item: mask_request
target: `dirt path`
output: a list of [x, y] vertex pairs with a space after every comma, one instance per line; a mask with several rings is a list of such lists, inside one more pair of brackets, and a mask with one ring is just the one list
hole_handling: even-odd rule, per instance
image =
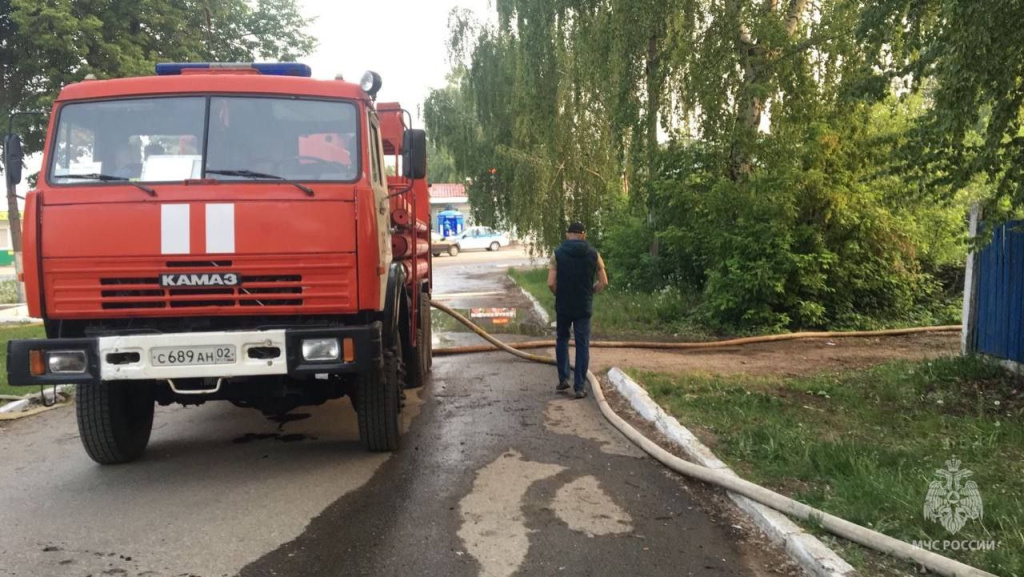
[[732, 374], [800, 376], [865, 368], [892, 360], [919, 360], [957, 354], [959, 350], [959, 333], [939, 333], [896, 337], [823, 339], [758, 344], [711, 350], [673, 351], [606, 349], [591, 349], [591, 368], [603, 372], [615, 365], [623, 369], [669, 372], [687, 372]]

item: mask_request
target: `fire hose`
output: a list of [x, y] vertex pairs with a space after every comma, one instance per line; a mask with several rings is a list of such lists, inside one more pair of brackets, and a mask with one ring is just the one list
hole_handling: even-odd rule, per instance
[[[587, 377], [600, 410], [605, 418], [628, 439], [665, 466], [679, 473], [744, 496], [792, 517], [816, 523], [829, 532], [877, 551], [917, 563], [935, 573], [949, 577], [997, 577], [992, 574], [907, 543], [832, 515], [740, 478], [688, 462], [673, 455], [643, 435], [613, 411], [605, 398], [599, 381], [593, 373], [588, 371]], [[603, 343], [615, 348], [688, 349], [726, 347], [752, 343], [814, 338], [884, 336], [959, 330], [959, 325], [882, 331], [798, 333], [700, 343]], [[499, 349], [525, 360], [546, 364], [555, 364], [555, 358], [523, 352], [519, 348], [536, 348], [553, 346], [555, 341], [537, 341], [513, 344], [503, 343], [450, 307], [432, 300], [431, 305], [451, 316], [490, 343], [490, 345], [441, 349], [434, 352], [439, 355], [494, 351]], [[591, 347], [601, 347], [602, 343], [594, 342]]]

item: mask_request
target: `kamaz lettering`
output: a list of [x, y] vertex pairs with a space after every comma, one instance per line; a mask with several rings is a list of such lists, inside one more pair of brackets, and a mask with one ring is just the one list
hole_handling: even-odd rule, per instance
[[171, 273], [160, 275], [160, 285], [164, 287], [198, 287], [221, 286], [236, 286], [240, 284], [240, 279], [238, 274], [234, 273], [212, 273], [194, 274]]

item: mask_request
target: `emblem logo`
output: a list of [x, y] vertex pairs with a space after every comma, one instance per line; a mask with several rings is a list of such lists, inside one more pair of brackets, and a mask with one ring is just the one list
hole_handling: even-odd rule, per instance
[[978, 486], [974, 480], [965, 480], [974, 475], [972, 471], [960, 468], [961, 462], [954, 456], [945, 462], [946, 468], [936, 470], [936, 476], [941, 479], [930, 482], [923, 510], [924, 519], [941, 523], [943, 527], [951, 533], [955, 534], [970, 520], [980, 520], [983, 516], [983, 503]]
[[232, 287], [241, 284], [240, 276], [236, 273], [165, 273], [160, 275], [160, 286], [165, 287]]

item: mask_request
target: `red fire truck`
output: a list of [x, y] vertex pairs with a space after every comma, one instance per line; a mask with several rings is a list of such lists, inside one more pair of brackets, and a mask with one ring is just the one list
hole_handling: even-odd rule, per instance
[[431, 364], [429, 211], [424, 131], [410, 129], [410, 115], [396, 103], [375, 103], [381, 77], [369, 71], [360, 84], [311, 78], [309, 67], [298, 63], [210, 64], [157, 64], [157, 76], [81, 82], [64, 88], [53, 107], [38, 185], [25, 200], [23, 273], [30, 314], [44, 319], [46, 339], [11, 341], [8, 346], [8, 378], [15, 385], [75, 384], [78, 425], [86, 451], [99, 464], [123, 463], [141, 456], [149, 440], [156, 404], [196, 404], [219, 399], [274, 415], [348, 395], [357, 413], [361, 442], [371, 452], [397, 449], [403, 387], [422, 385]]

